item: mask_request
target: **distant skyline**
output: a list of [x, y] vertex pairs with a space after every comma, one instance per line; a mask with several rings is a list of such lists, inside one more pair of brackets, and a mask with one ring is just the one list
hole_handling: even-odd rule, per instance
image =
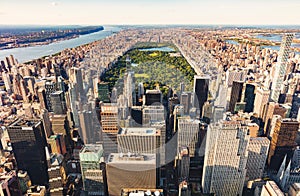
[[10, 25], [23, 24], [48, 25], [70, 25], [74, 24], [85, 25], [97, 25], [118, 24], [122, 25], [143, 24], [206, 24], [261, 25], [300, 25], [299, 15], [300, 5], [300, 0], [288, 0], [284, 1], [278, 0], [254, 0], [250, 1], [232, 0], [140, 0], [60, 0], [0, 0], [0, 24]]

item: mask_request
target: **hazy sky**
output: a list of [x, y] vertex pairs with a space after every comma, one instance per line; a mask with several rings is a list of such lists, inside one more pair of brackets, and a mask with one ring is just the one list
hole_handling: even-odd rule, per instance
[[293, 24], [300, 24], [300, 0], [52, 0], [0, 0], [0, 24], [55, 24], [59, 25], [68, 24], [160, 24], [284, 24], [288, 25]]

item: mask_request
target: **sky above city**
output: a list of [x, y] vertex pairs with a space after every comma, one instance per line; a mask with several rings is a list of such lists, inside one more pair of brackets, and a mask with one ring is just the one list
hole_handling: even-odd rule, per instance
[[299, 15], [300, 5], [300, 0], [198, 0], [0, 0], [0, 24], [32, 24], [57, 25], [80, 24], [84, 25], [91, 24], [153, 24], [237, 24], [254, 25], [258, 24], [263, 25], [300, 25]]

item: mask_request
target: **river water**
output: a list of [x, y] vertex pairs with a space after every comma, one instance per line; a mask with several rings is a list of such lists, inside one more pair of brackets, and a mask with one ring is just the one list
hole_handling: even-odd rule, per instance
[[0, 60], [2, 60], [7, 56], [12, 55], [17, 59], [19, 63], [23, 63], [31, 60], [57, 53], [67, 48], [72, 48], [93, 42], [97, 40], [103, 39], [111, 35], [115, 32], [122, 30], [118, 27], [112, 26], [104, 26], [104, 30], [102, 31], [97, 32], [85, 35], [82, 35], [76, 38], [57, 42], [46, 45], [35, 46], [29, 47], [17, 48], [2, 50], [0, 50]]

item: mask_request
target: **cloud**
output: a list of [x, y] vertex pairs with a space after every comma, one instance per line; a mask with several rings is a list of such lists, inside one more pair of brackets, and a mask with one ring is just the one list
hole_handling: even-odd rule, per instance
[[52, 7], [53, 6], [57, 6], [58, 4], [58, 2], [51, 2]]

